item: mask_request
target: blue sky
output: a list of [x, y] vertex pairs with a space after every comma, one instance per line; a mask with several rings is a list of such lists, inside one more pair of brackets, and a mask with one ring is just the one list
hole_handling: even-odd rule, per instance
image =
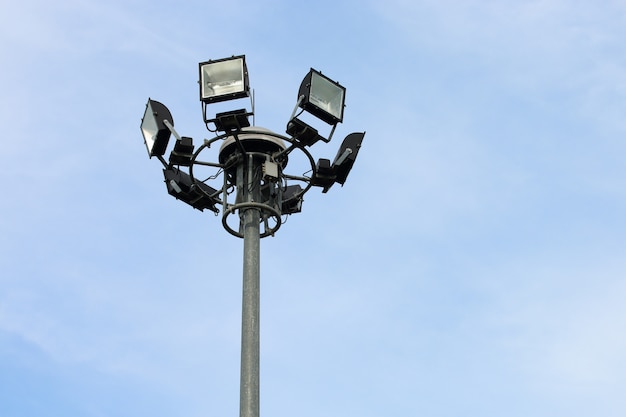
[[[626, 49], [626, 5], [620, 1], [308, 1], [188, 1], [178, 5], [137, 0], [67, 0], [59, 4], [36, 0], [0, 4], [0, 117], [5, 194], [0, 202], [0, 416], [214, 416], [238, 414], [242, 241], [224, 232], [219, 217], [196, 211], [167, 195], [158, 161], [148, 159], [139, 128], [147, 97], [164, 102], [172, 112], [179, 133], [199, 141], [212, 136], [203, 126], [197, 87], [198, 62], [245, 53], [256, 98], [256, 124], [281, 133], [294, 106], [300, 81], [312, 66], [347, 87], [346, 113], [336, 137], [367, 130], [362, 150], [345, 187], [307, 193], [302, 213], [290, 217], [275, 237], [262, 240], [261, 414], [269, 416], [556, 416], [623, 416], [626, 412], [626, 220]], [[339, 141], [314, 146], [314, 157], [334, 157]]]

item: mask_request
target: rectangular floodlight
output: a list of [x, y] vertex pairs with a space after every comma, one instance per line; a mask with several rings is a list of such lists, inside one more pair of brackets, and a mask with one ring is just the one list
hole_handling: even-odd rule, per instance
[[157, 101], [149, 99], [146, 105], [146, 109], [141, 124], [141, 129], [149, 156], [151, 157], [155, 155], [161, 156], [165, 153], [171, 133], [170, 129], [166, 126], [164, 121], [166, 120], [173, 126], [173, 120], [169, 109], [164, 105]]
[[363, 141], [366, 132], [355, 132], [347, 135], [340, 147], [336, 157], [332, 165], [332, 167], [336, 175], [335, 181], [343, 186], [353, 166]]
[[207, 185], [201, 182], [194, 183], [190, 175], [176, 168], [168, 168], [163, 170], [166, 185], [168, 193], [177, 199], [182, 201], [201, 211], [208, 209], [216, 213], [220, 212], [215, 205], [218, 202], [210, 196], [218, 194], [218, 191]]
[[321, 72], [311, 69], [302, 82], [299, 91], [300, 107], [329, 124], [334, 125], [343, 121], [343, 115], [346, 89], [338, 83], [323, 75]]
[[212, 103], [234, 99], [243, 98], [249, 95], [249, 87], [248, 74], [244, 55], [224, 59], [205, 62], [199, 64], [200, 72], [200, 101], [207, 103]]

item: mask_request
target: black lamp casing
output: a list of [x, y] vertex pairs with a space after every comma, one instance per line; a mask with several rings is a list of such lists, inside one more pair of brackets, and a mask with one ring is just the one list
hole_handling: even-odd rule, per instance
[[294, 117], [288, 124], [286, 131], [289, 134], [300, 143], [304, 146], [311, 146], [320, 140], [324, 140], [324, 138], [319, 135], [317, 130], [303, 122], [299, 119]]
[[194, 147], [193, 143], [192, 138], [188, 137], [181, 137], [180, 140], [177, 140], [171, 153], [169, 159], [170, 164], [177, 165], [186, 166], [190, 166], [193, 155]]
[[302, 193], [302, 187], [296, 184], [285, 187], [282, 193], [282, 197], [281, 210], [282, 214], [292, 214], [301, 212], [303, 199], [300, 194]]
[[243, 109], [231, 111], [228, 112], [218, 113], [213, 121], [215, 125], [217, 131], [238, 131], [246, 127], [250, 127], [250, 123], [248, 117], [252, 114]]
[[316, 165], [316, 170], [311, 182], [312, 185], [315, 186], [323, 187], [323, 193], [327, 192], [335, 182], [335, 175], [330, 160], [324, 158], [320, 158]]
[[199, 182], [194, 183], [188, 174], [176, 168], [169, 168], [163, 170], [168, 193], [178, 199], [201, 211], [208, 209], [216, 213], [220, 211], [215, 207], [216, 201], [209, 196], [216, 194], [218, 191], [203, 183]]
[[[345, 182], [349, 173], [353, 166], [365, 135], [365, 132], [356, 132], [350, 134], [345, 138], [340, 147], [332, 166], [333, 171], [335, 175], [335, 181], [343, 185]], [[346, 151], [350, 152], [338, 165], [337, 162]]]

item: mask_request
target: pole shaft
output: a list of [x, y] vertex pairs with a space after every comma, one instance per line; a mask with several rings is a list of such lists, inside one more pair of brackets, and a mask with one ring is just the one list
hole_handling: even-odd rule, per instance
[[[240, 400], [240, 417], [259, 417], [260, 377], [260, 246], [260, 210], [253, 208], [247, 208], [242, 215], [242, 223], [244, 238], [243, 283], [242, 312], [242, 337], [241, 360]], [[255, 191], [259, 189], [260, 184], [251, 184], [254, 177], [255, 164], [250, 157], [247, 176], [246, 192], [248, 201], [253, 201], [255, 197]]]

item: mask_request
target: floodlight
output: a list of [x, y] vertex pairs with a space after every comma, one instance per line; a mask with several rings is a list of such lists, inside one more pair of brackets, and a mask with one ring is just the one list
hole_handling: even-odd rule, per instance
[[186, 166], [190, 166], [193, 155], [194, 147], [191, 137], [182, 137], [175, 142], [174, 148], [170, 155], [169, 160], [170, 164]]
[[365, 131], [361, 133], [352, 133], [347, 136], [342, 143], [335, 159], [332, 165], [333, 170], [336, 176], [335, 181], [343, 185], [355, 161], [365, 135]]
[[218, 191], [207, 185], [201, 182], [194, 183], [190, 175], [176, 168], [168, 168], [163, 170], [166, 185], [169, 194], [182, 201], [201, 211], [208, 209], [216, 213], [220, 212], [214, 205], [218, 202], [211, 197], [218, 194]]
[[218, 60], [212, 60], [205, 62], [199, 64], [200, 76], [200, 100], [205, 103], [212, 103], [245, 97], [249, 96], [249, 85], [248, 74], [244, 55]]
[[287, 126], [286, 132], [289, 134], [300, 143], [305, 146], [310, 146], [320, 140], [326, 141], [323, 137], [319, 135], [317, 129], [314, 128], [303, 122], [299, 119], [294, 117], [294, 118], [290, 120]]
[[282, 193], [282, 198], [281, 211], [283, 215], [288, 214], [292, 214], [301, 212], [302, 204], [303, 200], [301, 195], [302, 187], [298, 184], [285, 187]]
[[217, 131], [227, 131], [240, 130], [245, 127], [250, 127], [250, 123], [248, 119], [249, 113], [244, 109], [234, 110], [234, 111], [219, 113], [217, 114], [215, 119], [211, 121], [215, 124], [215, 126]]
[[326, 193], [335, 182], [335, 175], [333, 169], [331, 165], [330, 160], [324, 158], [320, 158], [317, 163], [315, 173], [311, 181], [311, 185], [316, 186], [323, 187], [323, 193]]
[[298, 105], [303, 109], [322, 120], [331, 125], [335, 125], [343, 121], [343, 115], [346, 89], [338, 83], [325, 76], [320, 72], [312, 68], [303, 80], [300, 87], [298, 95]]
[[165, 121], [168, 121], [173, 127], [173, 120], [170, 112], [165, 105], [157, 101], [149, 99], [146, 105], [146, 109], [141, 124], [141, 129], [149, 156], [151, 157], [155, 155], [161, 156], [165, 153], [171, 133], [170, 129], [166, 125]]

